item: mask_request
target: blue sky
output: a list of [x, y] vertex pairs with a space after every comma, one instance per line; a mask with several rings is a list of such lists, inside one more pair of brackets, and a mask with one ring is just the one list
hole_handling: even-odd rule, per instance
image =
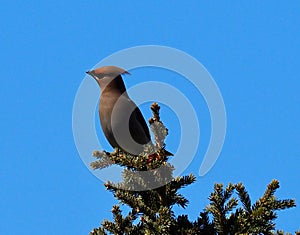
[[[87, 169], [80, 158], [73, 140], [72, 127], [72, 107], [77, 90], [85, 75], [85, 71], [110, 54], [129, 47], [149, 44], [169, 46], [182, 50], [199, 60], [213, 76], [222, 93], [226, 108], [228, 125], [224, 147], [217, 162], [210, 172], [182, 192], [190, 201], [190, 205], [186, 210], [176, 209], [177, 213], [188, 213], [193, 220], [208, 202], [207, 198], [215, 182], [243, 182], [254, 200], [260, 196], [273, 178], [280, 180], [281, 186], [277, 194], [279, 198], [295, 198], [298, 205], [300, 200], [299, 179], [300, 150], [299, 71], [300, 2], [296, 1], [250, 1], [188, 1], [166, 2], [116, 1], [112, 2], [96, 1], [4, 1], [0, 5], [0, 39], [1, 77], [0, 96], [1, 101], [0, 126], [1, 130], [0, 149], [1, 162], [0, 167], [0, 209], [1, 213], [0, 234], [87, 234], [105, 218], [110, 218], [110, 210], [115, 201], [110, 193], [105, 190], [102, 183]], [[125, 83], [129, 87], [157, 76], [165, 76], [164, 81], [182, 86], [183, 92], [189, 93], [189, 84], [179, 82], [175, 76], [159, 70], [137, 69]], [[209, 139], [209, 116], [204, 101], [198, 98], [204, 113], [200, 117], [202, 132], [198, 154], [185, 173], [197, 173]], [[278, 213], [277, 227], [292, 232], [299, 229], [300, 211], [298, 207]], [[167, 141], [170, 150], [176, 149], [177, 119], [168, 115], [163, 116], [164, 108], [161, 116], [170, 130], [170, 135]], [[150, 113], [146, 104], [141, 108], [147, 119]]]

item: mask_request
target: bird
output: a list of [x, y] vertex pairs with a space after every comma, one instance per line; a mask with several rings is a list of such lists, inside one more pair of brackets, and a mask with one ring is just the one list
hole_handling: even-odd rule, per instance
[[106, 138], [112, 147], [122, 150], [130, 154], [139, 155], [144, 149], [144, 145], [151, 143], [151, 139], [148, 127], [144, 118], [139, 108], [129, 97], [121, 75], [130, 75], [130, 73], [123, 69], [115, 66], [105, 66], [88, 71], [86, 73], [94, 78], [100, 87], [101, 92], [99, 100], [99, 115], [101, 127]]

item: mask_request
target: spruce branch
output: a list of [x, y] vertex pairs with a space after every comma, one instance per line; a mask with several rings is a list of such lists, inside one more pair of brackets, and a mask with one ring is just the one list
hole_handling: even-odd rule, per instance
[[[149, 121], [154, 138], [154, 143], [145, 146], [144, 151], [138, 156], [129, 154], [117, 148], [113, 153], [96, 151], [92, 154], [97, 160], [91, 163], [92, 169], [99, 170], [115, 164], [124, 167], [122, 175], [123, 181], [119, 183], [107, 182], [104, 187], [113, 194], [120, 203], [112, 208], [113, 221], [104, 220], [101, 226], [91, 231], [90, 235], [122, 234], [135, 235], [143, 234], [150, 235], [156, 234], [167, 235], [197, 235], [260, 234], [284, 235], [283, 231], [275, 229], [275, 220], [277, 216], [277, 211], [287, 209], [295, 206], [295, 200], [289, 199], [278, 200], [275, 195], [280, 183], [275, 179], [268, 185], [262, 197], [252, 204], [249, 194], [242, 183], [235, 184], [229, 183], [225, 188], [223, 184], [215, 184], [213, 192], [209, 196], [209, 204], [195, 221], [190, 221], [187, 215], [176, 216], [172, 209], [174, 205], [186, 208], [189, 201], [177, 191], [197, 181], [193, 174], [185, 176], [173, 177], [174, 168], [168, 161], [171, 154], [165, 148], [165, 139], [168, 133], [168, 129], [164, 125], [160, 118], [160, 106], [155, 102], [151, 107], [153, 116]], [[131, 210], [125, 214], [120, 208], [120, 204], [128, 206]], [[298, 231], [295, 235], [300, 235]]]
[[236, 188], [238, 196], [244, 207], [245, 212], [249, 214], [253, 213], [252, 212], [251, 206], [251, 202], [250, 197], [243, 184], [242, 183], [238, 183], [235, 188]]

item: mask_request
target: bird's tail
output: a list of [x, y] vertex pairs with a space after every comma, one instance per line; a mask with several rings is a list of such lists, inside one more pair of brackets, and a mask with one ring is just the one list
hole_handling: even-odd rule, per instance
[[164, 151], [162, 151], [165, 156], [173, 156], [175, 155], [170, 152], [164, 149], [162, 150]]

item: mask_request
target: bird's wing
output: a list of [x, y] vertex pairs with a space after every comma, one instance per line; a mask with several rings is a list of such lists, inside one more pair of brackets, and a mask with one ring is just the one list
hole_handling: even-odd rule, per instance
[[145, 144], [149, 142], [151, 138], [150, 139], [150, 135], [148, 127], [144, 118], [139, 108], [131, 101], [136, 107], [131, 115], [129, 124], [130, 126], [130, 130], [131, 134], [135, 140], [137, 142], [141, 144]]
[[[137, 154], [143, 151], [142, 145], [147, 144], [151, 140], [148, 127], [145, 121], [141, 112], [134, 102], [125, 95], [123, 95], [116, 98], [111, 96], [100, 102], [100, 115], [101, 125], [106, 137], [110, 143], [114, 147], [120, 147], [128, 152]], [[136, 144], [131, 142], [133, 140]]]
[[[121, 96], [118, 100], [116, 110], [119, 115], [119, 117], [116, 123], [113, 123], [113, 125], [128, 125], [129, 131], [134, 141], [140, 144], [145, 144], [149, 142], [151, 138], [150, 139], [150, 135], [148, 127], [144, 118], [140, 110], [134, 102], [127, 96]], [[129, 117], [129, 123], [124, 123], [128, 120], [127, 118]]]

